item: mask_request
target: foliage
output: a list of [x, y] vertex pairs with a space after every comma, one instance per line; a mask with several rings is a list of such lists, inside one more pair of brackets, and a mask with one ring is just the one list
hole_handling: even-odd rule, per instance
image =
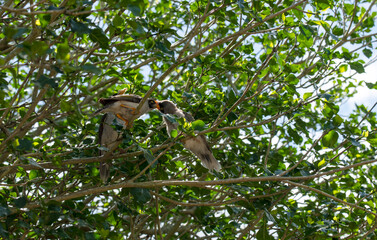
[[[82, 1], [11, 1], [0, 1], [1, 28], [0, 39], [0, 152], [1, 156], [0, 237], [12, 239], [32, 238], [45, 239], [286, 239], [376, 238], [376, 144], [376, 113], [359, 104], [349, 116], [341, 115], [340, 106], [365, 83], [354, 79], [354, 74], [366, 72], [364, 68], [374, 56], [376, 36], [376, 1], [285, 0], [275, 1], [219, 1], [145, 1], [128, 0]], [[111, 95], [125, 87], [132, 93], [161, 100], [169, 99], [199, 120], [192, 127], [208, 138], [214, 154], [223, 166], [222, 173], [211, 173], [175, 139], [170, 139], [162, 125], [162, 116], [157, 110], [136, 121], [132, 130], [122, 130], [123, 139], [116, 152], [98, 156], [99, 146], [96, 139], [100, 118], [90, 115], [100, 107], [97, 99]], [[99, 161], [113, 161], [110, 182], [101, 184], [98, 171]], [[374, 90], [377, 85], [370, 83], [366, 86]]]

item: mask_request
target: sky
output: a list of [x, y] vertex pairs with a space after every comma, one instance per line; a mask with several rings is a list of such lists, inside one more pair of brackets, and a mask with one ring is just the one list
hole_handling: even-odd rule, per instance
[[[368, 108], [368, 111], [377, 101], [377, 90], [375, 89], [370, 89], [365, 86], [358, 88], [358, 92], [355, 96], [351, 98], [344, 104], [340, 106], [340, 114], [343, 115], [348, 115], [356, 108], [354, 104], [360, 105], [362, 104]], [[355, 75], [354, 78], [358, 80], [358, 81], [362, 81], [363, 80], [370, 83], [377, 83], [377, 62], [372, 63], [372, 64], [365, 68], [365, 73]], [[377, 111], [376, 107], [373, 111], [373, 112], [377, 112]]]

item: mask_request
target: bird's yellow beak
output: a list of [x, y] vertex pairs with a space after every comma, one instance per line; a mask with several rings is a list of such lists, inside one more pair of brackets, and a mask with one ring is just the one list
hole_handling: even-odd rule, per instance
[[160, 110], [160, 106], [158, 102], [159, 101], [155, 101], [156, 107], [159, 111]]

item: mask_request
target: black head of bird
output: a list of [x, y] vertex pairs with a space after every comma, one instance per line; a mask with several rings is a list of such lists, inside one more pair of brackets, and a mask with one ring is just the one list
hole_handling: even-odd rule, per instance
[[162, 113], [167, 114], [176, 114], [180, 111], [174, 103], [168, 100], [165, 100], [161, 101], [157, 101], [157, 109], [159, 109]]
[[160, 107], [158, 103], [158, 101], [152, 99], [148, 99], [148, 105], [150, 109], [156, 109], [154, 108], [160, 109]]

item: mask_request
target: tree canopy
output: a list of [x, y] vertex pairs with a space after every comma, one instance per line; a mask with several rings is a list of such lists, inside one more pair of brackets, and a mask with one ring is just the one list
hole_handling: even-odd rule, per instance
[[[339, 239], [376, 238], [377, 220], [376, 166], [377, 122], [375, 110], [366, 108], [361, 102], [348, 116], [340, 112], [340, 106], [354, 95], [361, 86], [377, 90], [377, 83], [367, 83], [358, 77], [376, 58], [376, 1], [286, 0], [270, 1], [244, 0], [172, 1], [166, 0], [42, 1], [0, 0], [0, 7], [0, 178], [0, 237], [12, 239], [322, 239]], [[209, 172], [192, 153], [183, 148], [179, 139], [186, 137], [177, 133], [171, 139], [164, 128], [161, 112], [153, 111], [136, 120], [132, 129], [126, 130], [114, 123], [114, 128], [122, 134], [122, 140], [114, 153], [100, 146], [97, 140], [100, 118], [91, 114], [101, 107], [97, 99], [110, 96], [123, 88], [146, 99], [170, 100], [198, 120], [189, 125], [179, 118], [179, 131], [191, 135], [205, 135], [214, 154], [223, 167], [222, 172]], [[98, 169], [99, 162], [112, 161], [109, 182], [101, 182]], [[100, 149], [107, 153], [99, 156]]]

